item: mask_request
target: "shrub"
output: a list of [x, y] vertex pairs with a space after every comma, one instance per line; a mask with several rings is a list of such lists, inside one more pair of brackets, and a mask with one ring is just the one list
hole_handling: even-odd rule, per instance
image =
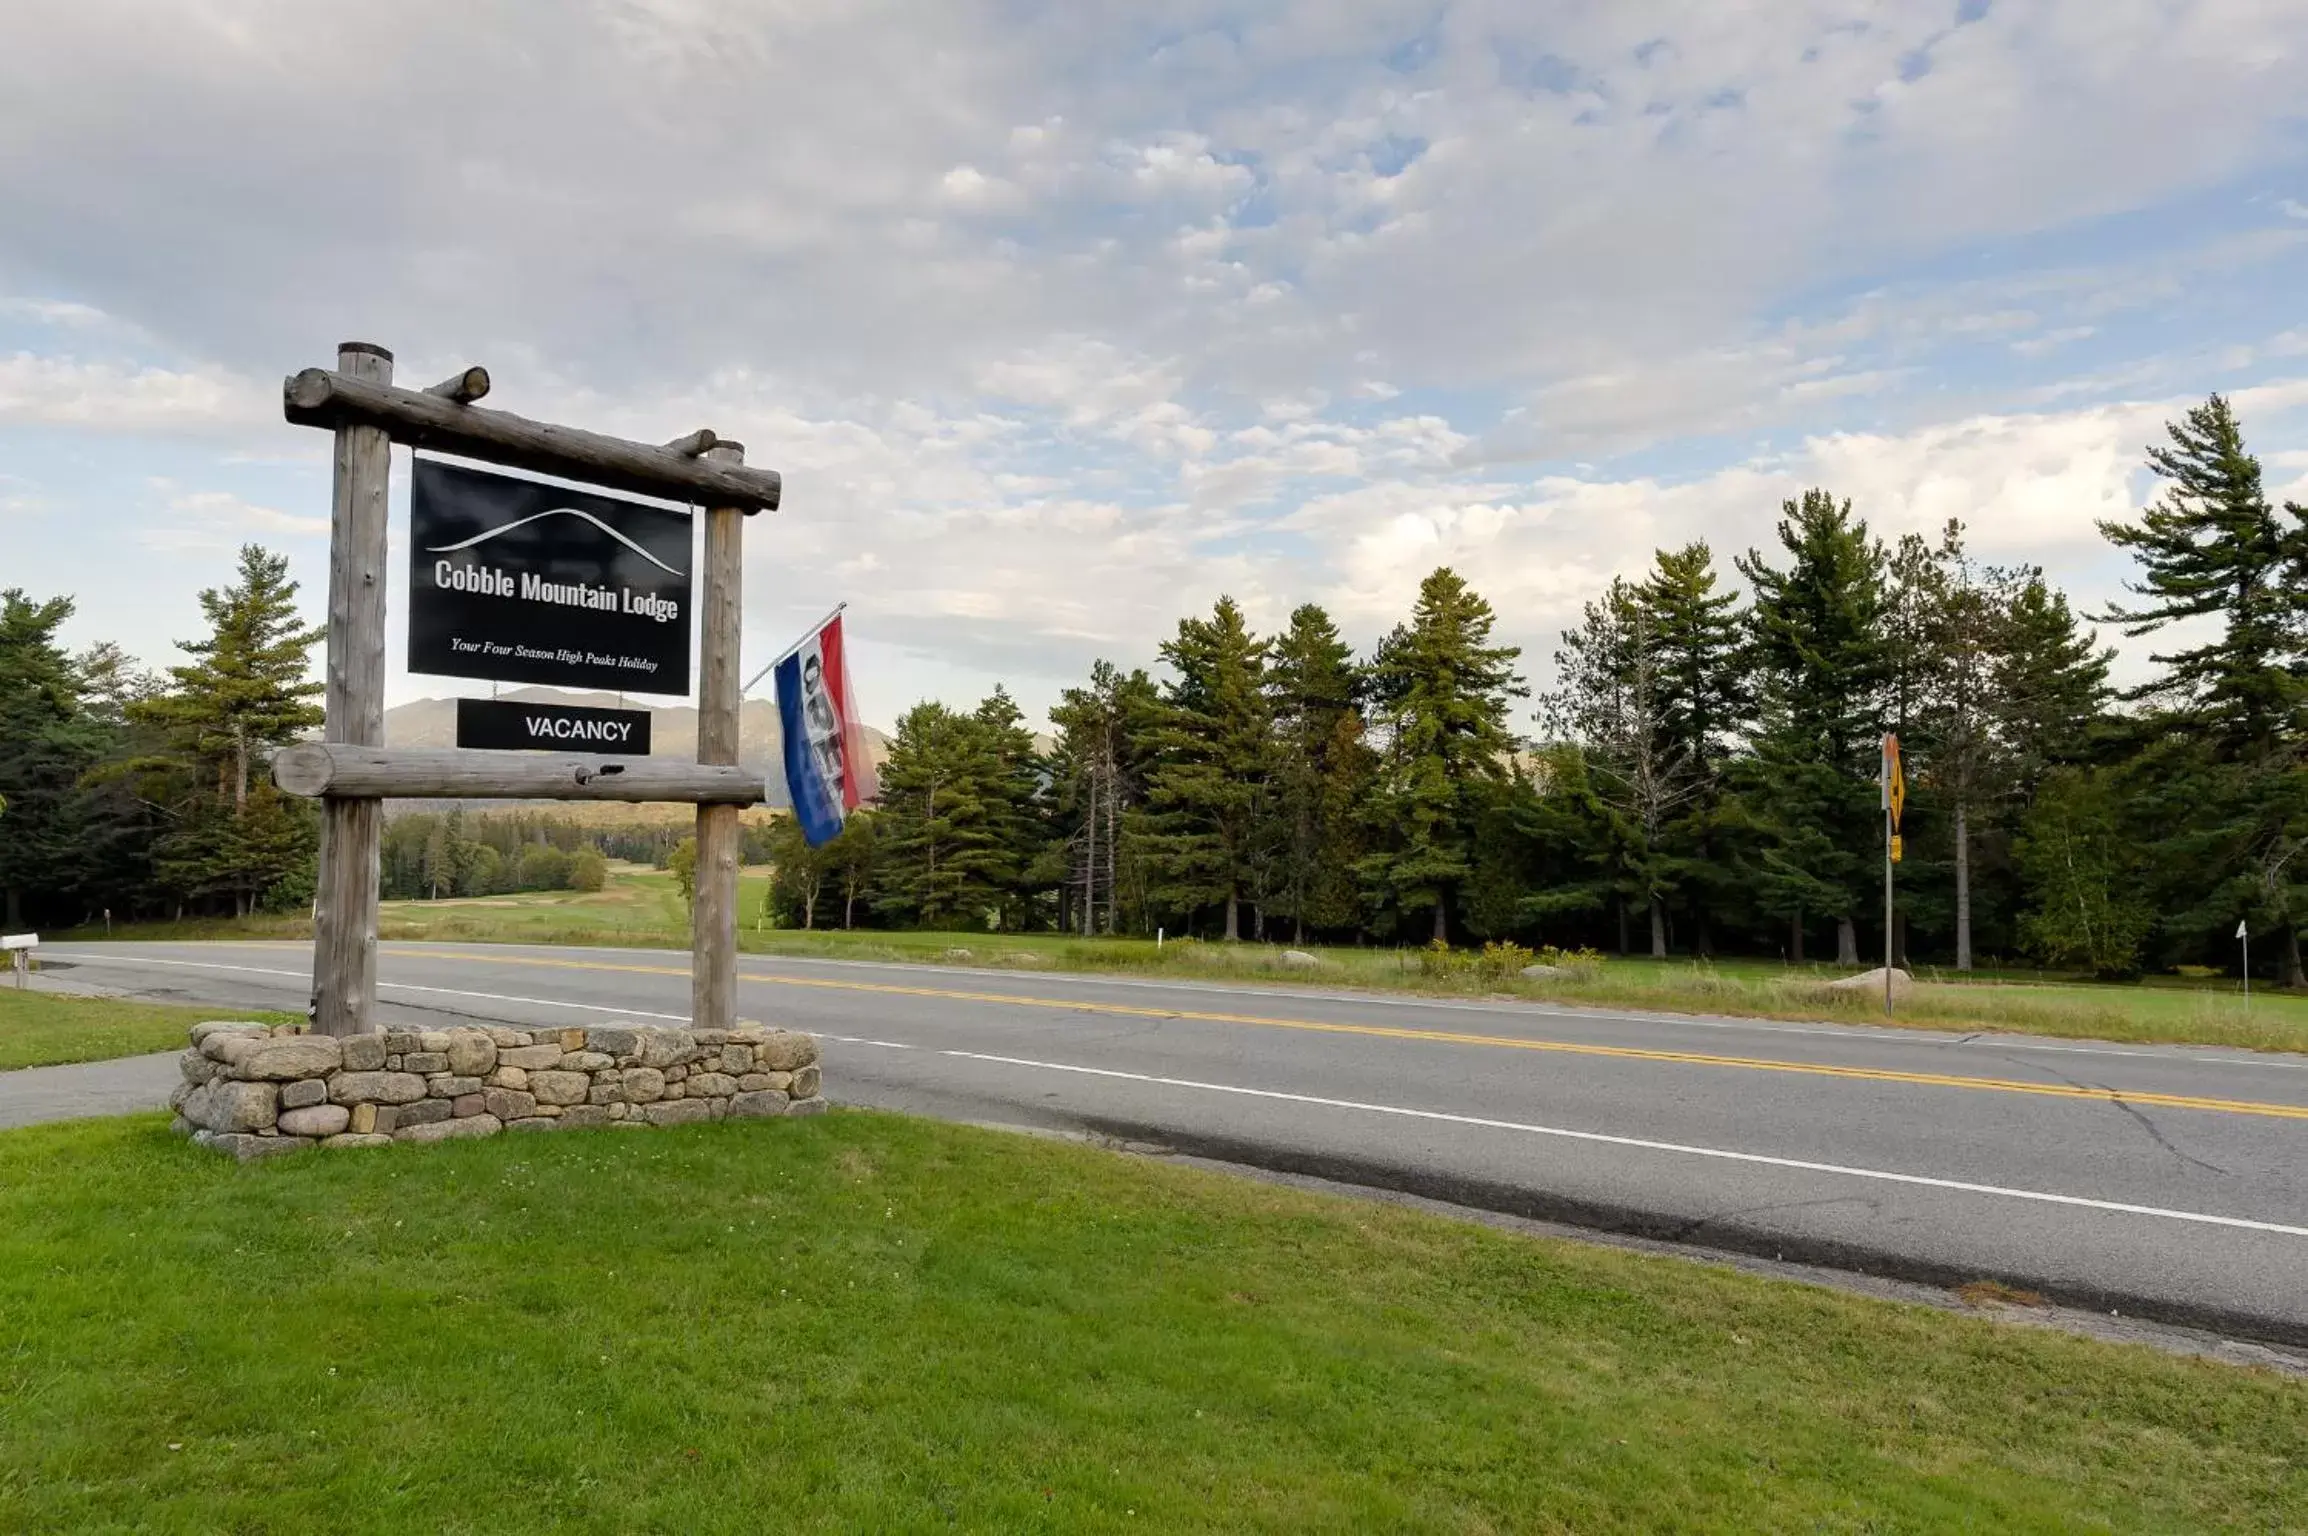
[[1603, 961], [1603, 954], [1594, 948], [1583, 946], [1565, 949], [1552, 945], [1543, 945], [1527, 963], [1543, 964], [1584, 976], [1600, 971]]
[[1462, 974], [1466, 967], [1466, 960], [1444, 940], [1439, 938], [1431, 941], [1420, 950], [1420, 967], [1422, 974], [1432, 978], [1443, 979]]
[[607, 873], [607, 861], [599, 851], [591, 848], [581, 848], [571, 855], [569, 860], [568, 885], [571, 890], [588, 893], [598, 892], [605, 888]]
[[1535, 962], [1534, 951], [1512, 941], [1492, 941], [1485, 944], [1479, 955], [1473, 959], [1474, 969], [1485, 982], [1502, 983], [1516, 978], [1525, 967]]
[[520, 889], [534, 891], [568, 889], [572, 856], [549, 846], [540, 845], [527, 848], [521, 853], [517, 865], [516, 883]]

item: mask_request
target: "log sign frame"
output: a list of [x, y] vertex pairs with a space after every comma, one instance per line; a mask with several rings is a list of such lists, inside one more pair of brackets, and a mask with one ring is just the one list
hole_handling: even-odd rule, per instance
[[[780, 507], [783, 480], [775, 471], [745, 467], [743, 447], [704, 429], [663, 445], [634, 442], [476, 407], [491, 387], [487, 370], [471, 366], [421, 392], [392, 386], [392, 353], [369, 342], [345, 342], [334, 369], [308, 368], [283, 381], [285, 419], [334, 434], [325, 712], [322, 740], [286, 747], [273, 761], [277, 785], [324, 801], [314, 946], [313, 1029], [334, 1038], [375, 1033], [378, 879], [383, 800], [406, 797], [668, 800], [697, 806], [697, 882], [693, 913], [692, 1023], [701, 1030], [733, 1028], [738, 811], [765, 798], [766, 783], [738, 768], [742, 526], [747, 515]], [[529, 705], [513, 722], [515, 753], [458, 749], [389, 749], [383, 744], [389, 484], [394, 443], [699, 508], [699, 514], [419, 458], [413, 475], [409, 659], [412, 672], [683, 696], [695, 686], [700, 730], [694, 765], [647, 759], [646, 713]], [[484, 734], [494, 709], [474, 716]]]

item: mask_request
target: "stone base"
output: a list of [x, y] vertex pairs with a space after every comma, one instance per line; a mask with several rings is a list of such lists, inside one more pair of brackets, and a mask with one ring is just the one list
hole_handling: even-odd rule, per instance
[[172, 1128], [192, 1141], [247, 1161], [311, 1147], [350, 1148], [464, 1139], [501, 1133], [603, 1127], [643, 1128], [822, 1113], [818, 1041], [808, 1035], [747, 1022], [727, 1031], [619, 1024], [531, 1032], [506, 1028], [384, 1032], [341, 1040], [255, 1024], [217, 1021], [195, 1025], [180, 1063], [184, 1081], [171, 1098]]

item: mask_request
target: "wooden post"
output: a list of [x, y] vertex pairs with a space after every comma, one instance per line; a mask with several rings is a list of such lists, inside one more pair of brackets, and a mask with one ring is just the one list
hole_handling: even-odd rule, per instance
[[[335, 430], [324, 737], [328, 741], [381, 747], [384, 710], [388, 496], [391, 438], [379, 426], [346, 423]], [[319, 848], [312, 1015], [317, 1032], [338, 1037], [368, 1032], [374, 1025], [382, 801], [366, 797], [324, 799]], [[389, 387], [393, 368], [391, 353], [369, 343], [351, 342], [339, 346], [338, 374]]]
[[[744, 511], [734, 506], [711, 506], [704, 513], [702, 592], [699, 611], [698, 762], [702, 765], [735, 765], [740, 744], [741, 547]], [[729, 804], [700, 804], [696, 816], [697, 854], [693, 911], [693, 1027], [727, 1029], [735, 1022], [737, 884], [740, 832], [740, 808]], [[721, 440], [702, 454], [705, 460], [734, 465], [743, 463], [743, 445]]]

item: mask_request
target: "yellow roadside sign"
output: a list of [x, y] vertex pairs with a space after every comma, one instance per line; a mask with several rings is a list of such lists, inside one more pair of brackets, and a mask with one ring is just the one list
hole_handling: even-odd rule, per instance
[[1906, 793], [1899, 740], [1895, 734], [1887, 733], [1883, 739], [1884, 769], [1886, 780], [1886, 792], [1892, 827], [1895, 833], [1900, 826]]
[[1903, 838], [1896, 833], [1891, 836], [1889, 843], [1889, 861], [1896, 864], [1902, 861], [1903, 853]]

